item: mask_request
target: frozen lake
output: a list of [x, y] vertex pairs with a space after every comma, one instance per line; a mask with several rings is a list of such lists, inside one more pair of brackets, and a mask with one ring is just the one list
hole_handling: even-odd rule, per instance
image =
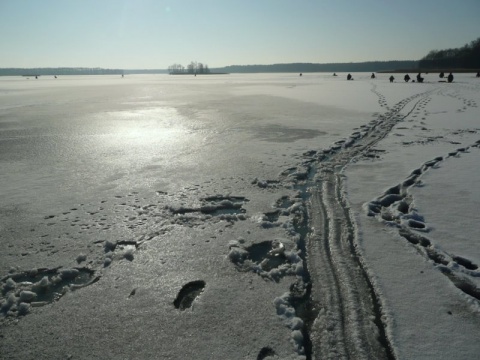
[[423, 83], [389, 82], [386, 73], [370, 80], [370, 74], [358, 73], [348, 82], [345, 74], [278, 74], [187, 76], [160, 75], [40, 77], [36, 80], [17, 77], [0, 77], [0, 302], [0, 357], [11, 359], [110, 359], [287, 359], [361, 358], [431, 359], [474, 358], [480, 350], [480, 275], [479, 212], [480, 80], [471, 74], [457, 74], [453, 83], [438, 82], [438, 74], [427, 74]]

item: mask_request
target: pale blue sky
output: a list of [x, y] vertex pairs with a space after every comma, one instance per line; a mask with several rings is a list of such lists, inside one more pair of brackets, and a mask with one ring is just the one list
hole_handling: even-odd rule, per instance
[[427, 54], [430, 50], [457, 47], [480, 37], [480, 0], [234, 0], [0, 0], [0, 67], [96, 67], [134, 69], [166, 68], [173, 63], [187, 64], [193, 60], [208, 64], [210, 68], [236, 64], [263, 64], [301, 62], [325, 63], [330, 62], [354, 62], [376, 60], [416, 60]]

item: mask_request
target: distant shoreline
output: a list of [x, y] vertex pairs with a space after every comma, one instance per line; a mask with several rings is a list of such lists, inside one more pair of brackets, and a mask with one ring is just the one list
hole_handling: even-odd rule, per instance
[[480, 69], [464, 69], [460, 68], [446, 69], [448, 68], [443, 69], [439, 68], [439, 69], [417, 68], [412, 68], [408, 69], [404, 69], [386, 70], [379, 71], [376, 73], [442, 73], [440, 72], [448, 73], [452, 72], [453, 73], [471, 73], [475, 74], [480, 71]]

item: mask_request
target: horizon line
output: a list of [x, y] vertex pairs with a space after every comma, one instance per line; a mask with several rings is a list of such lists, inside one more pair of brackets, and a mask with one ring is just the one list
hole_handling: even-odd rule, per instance
[[[263, 66], [286, 65], [311, 64], [318, 65], [325, 65], [348, 64], [358, 64], [371, 63], [394, 62], [417, 62], [421, 60], [414, 60], [410, 59], [408, 60], [377, 60], [363, 61], [341, 62], [327, 62], [323, 63], [309, 62], [294, 62], [280, 63], [258, 64], [233, 64], [222, 66], [210, 67], [210, 69], [214, 69], [223, 68], [234, 66]], [[164, 70], [168, 71], [168, 67], [166, 68], [128, 68], [110, 67], [88, 66], [42, 66], [20, 67], [7, 66], [5, 67], [0, 67], [0, 69], [91, 69], [114, 70]]]

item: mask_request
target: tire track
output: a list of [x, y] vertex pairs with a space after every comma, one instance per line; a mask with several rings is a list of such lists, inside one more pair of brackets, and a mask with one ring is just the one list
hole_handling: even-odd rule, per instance
[[[356, 247], [356, 229], [354, 220], [344, 195], [342, 177], [342, 171], [355, 157], [364, 154], [385, 137], [398, 122], [402, 121], [419, 107], [424, 106], [436, 88], [407, 98], [394, 105], [389, 111], [371, 123], [363, 133], [352, 137], [343, 143], [341, 147], [336, 146], [325, 151], [313, 169], [315, 173], [313, 182], [308, 186], [310, 195], [309, 208], [310, 233], [307, 242], [307, 261], [312, 283], [311, 306], [318, 315], [308, 331], [312, 342], [312, 359], [396, 359], [386, 332], [386, 326], [382, 320], [382, 305], [363, 265], [361, 257]], [[413, 106], [405, 116], [399, 113], [409, 104]]]

